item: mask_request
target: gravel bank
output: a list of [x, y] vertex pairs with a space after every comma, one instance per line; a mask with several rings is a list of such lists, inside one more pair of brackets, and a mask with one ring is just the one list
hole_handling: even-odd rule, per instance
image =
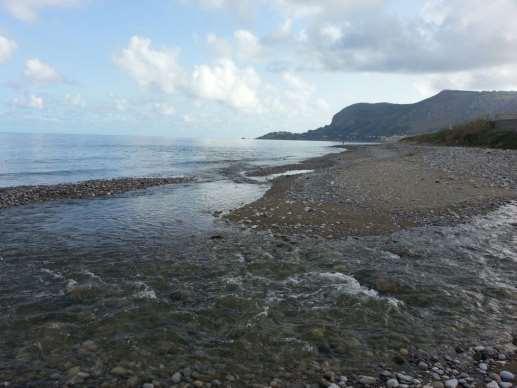
[[[270, 229], [274, 231], [301, 233], [332, 238], [349, 235], [371, 235], [389, 233], [406, 228], [429, 225], [448, 225], [465, 221], [474, 215], [485, 213], [517, 197], [517, 151], [437, 147], [394, 144], [384, 145], [356, 146], [343, 153], [316, 159], [292, 166], [284, 166], [283, 170], [300, 169], [315, 169], [313, 173], [295, 176], [276, 178], [272, 187], [263, 198], [231, 213], [228, 218], [255, 228]], [[272, 171], [264, 169], [247, 173], [259, 176], [281, 172], [279, 167]]]
[[31, 203], [67, 199], [82, 199], [109, 196], [129, 191], [143, 189], [154, 186], [191, 182], [192, 178], [124, 178], [108, 180], [91, 180], [77, 183], [53, 185], [29, 186], [21, 186], [4, 188], [0, 188], [0, 209], [29, 204]]

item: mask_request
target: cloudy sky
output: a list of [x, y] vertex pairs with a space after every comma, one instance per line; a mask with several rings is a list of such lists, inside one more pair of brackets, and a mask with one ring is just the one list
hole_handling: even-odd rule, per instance
[[305, 131], [328, 123], [333, 113], [352, 103], [385, 101], [402, 103], [418, 101], [444, 89], [517, 90], [517, 0], [128, 0], [0, 0], [0, 132], [60, 132], [212, 137], [255, 136], [271, 130]]

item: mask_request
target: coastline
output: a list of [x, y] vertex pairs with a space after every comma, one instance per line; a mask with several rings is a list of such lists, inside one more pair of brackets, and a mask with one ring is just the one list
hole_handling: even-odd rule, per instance
[[474, 148], [450, 148], [389, 143], [387, 144], [348, 146], [347, 151], [307, 160], [301, 163], [271, 168], [260, 168], [247, 172], [248, 177], [261, 177], [293, 170], [315, 170], [308, 174], [275, 177], [271, 187], [261, 199], [231, 212], [226, 216], [229, 220], [256, 228], [281, 233], [293, 233], [330, 238], [342, 237], [350, 235], [374, 235], [391, 233], [399, 230], [430, 225], [453, 225], [464, 222], [476, 215], [484, 214], [517, 198], [517, 169], [510, 167], [517, 165], [517, 152]]

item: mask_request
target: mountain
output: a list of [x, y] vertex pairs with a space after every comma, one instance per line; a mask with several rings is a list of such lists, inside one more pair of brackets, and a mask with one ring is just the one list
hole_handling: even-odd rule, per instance
[[435, 131], [476, 119], [491, 117], [497, 114], [517, 112], [517, 92], [505, 92], [499, 91], [481, 92], [450, 90], [445, 90], [432, 97], [413, 104], [370, 103], [360, 103], [349, 106], [336, 114], [329, 125], [303, 133], [277, 132], [272, 132], [258, 138], [261, 139], [298, 140], [372, 140], [384, 137], [422, 133]]

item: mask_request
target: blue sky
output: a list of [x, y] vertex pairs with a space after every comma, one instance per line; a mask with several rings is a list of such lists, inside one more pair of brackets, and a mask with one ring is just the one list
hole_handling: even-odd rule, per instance
[[384, 101], [406, 103], [428, 97], [442, 89], [502, 90], [517, 89], [517, 27], [514, 22], [517, 11], [517, 2], [510, 0], [287, 0], [152, 0], [144, 1], [108, 0], [0, 0], [0, 132], [60, 132], [212, 137], [256, 136], [271, 130], [303, 131], [327, 124], [334, 113], [351, 103]]

